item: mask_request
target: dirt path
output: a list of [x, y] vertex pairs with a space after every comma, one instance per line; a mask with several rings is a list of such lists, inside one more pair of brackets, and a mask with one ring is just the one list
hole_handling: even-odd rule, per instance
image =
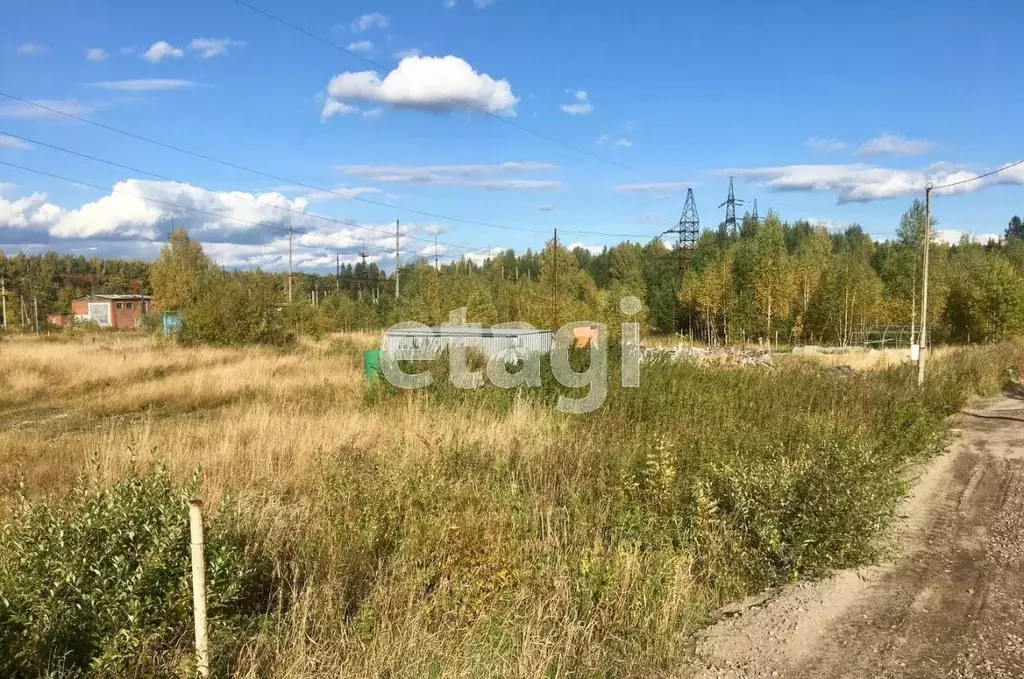
[[1024, 397], [1007, 396], [976, 403], [969, 415], [961, 415], [951, 451], [930, 463], [904, 509], [907, 518], [900, 536], [900, 554], [893, 563], [874, 568], [846, 571], [824, 581], [787, 587], [774, 596], [728, 612], [733, 614], [707, 631], [701, 643], [702, 660], [692, 675], [702, 679], [713, 677], [886, 678], [1024, 678], [1024, 423], [1009, 418], [1024, 419]]

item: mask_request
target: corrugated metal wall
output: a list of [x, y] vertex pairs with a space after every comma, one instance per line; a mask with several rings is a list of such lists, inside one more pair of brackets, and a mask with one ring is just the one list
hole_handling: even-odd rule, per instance
[[522, 355], [537, 353], [545, 353], [550, 351], [553, 335], [552, 331], [531, 331], [522, 333], [481, 331], [465, 333], [452, 332], [452, 329], [446, 328], [441, 332], [403, 330], [385, 333], [381, 348], [396, 358], [412, 357], [418, 351], [418, 357], [423, 357], [423, 352], [436, 356], [449, 347], [475, 347], [489, 358], [509, 351], [510, 360], [515, 356], [509, 350], [515, 350]]

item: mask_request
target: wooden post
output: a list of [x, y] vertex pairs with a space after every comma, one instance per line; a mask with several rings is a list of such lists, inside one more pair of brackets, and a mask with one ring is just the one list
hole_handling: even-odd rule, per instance
[[927, 332], [928, 314], [929, 259], [931, 234], [930, 213], [930, 206], [932, 186], [930, 182], [925, 189], [925, 216], [923, 254], [923, 261], [920, 334], [918, 366], [919, 370], [918, 379], [918, 385], [923, 386], [925, 379], [925, 373], [926, 357], [928, 349], [928, 336]]
[[195, 622], [195, 637], [197, 668], [199, 676], [205, 678], [210, 676], [207, 628], [206, 590], [205, 577], [205, 549], [201, 501], [193, 500], [190, 504], [189, 513], [190, 523], [194, 618]]

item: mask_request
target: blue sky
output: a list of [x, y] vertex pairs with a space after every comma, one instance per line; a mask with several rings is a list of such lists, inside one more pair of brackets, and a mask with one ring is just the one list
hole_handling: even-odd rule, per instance
[[[190, 228], [216, 259], [230, 266], [283, 267], [287, 250], [282, 232], [259, 224], [300, 227], [296, 260], [303, 269], [330, 268], [337, 250], [349, 262], [365, 243], [385, 267], [393, 263], [387, 231], [401, 218], [405, 253], [430, 254], [436, 231], [446, 259], [499, 247], [538, 248], [556, 226], [564, 242], [597, 246], [618, 242], [622, 233], [644, 240], [677, 222], [686, 186], [693, 186], [704, 227], [718, 225], [729, 174], [737, 175], [737, 196], [788, 219], [806, 218], [837, 226], [856, 221], [879, 238], [893, 234], [901, 214], [926, 183], [963, 179], [1024, 157], [1021, 27], [1024, 9], [1016, 2], [863, 2], [715, 3], [504, 0], [322, 2], [250, 0], [253, 5], [375, 62], [376, 67], [229, 0], [158, 3], [43, 1], [4, 3], [5, 29], [0, 37], [0, 92], [287, 179], [282, 182], [201, 160], [0, 97], [0, 135], [0, 160], [119, 190], [114, 194], [0, 165], [0, 247], [9, 252], [53, 249], [97, 255], [153, 257], [172, 223]], [[1011, 214], [1024, 212], [1024, 167], [935, 198], [935, 213], [946, 236], [1000, 234]], [[23, 139], [67, 148], [188, 183], [174, 184], [63, 153]], [[400, 208], [507, 226], [505, 230], [425, 216]], [[312, 191], [296, 182], [395, 206], [387, 207]], [[216, 217], [139, 199], [139, 195], [226, 216]], [[311, 215], [358, 223], [362, 229]]]

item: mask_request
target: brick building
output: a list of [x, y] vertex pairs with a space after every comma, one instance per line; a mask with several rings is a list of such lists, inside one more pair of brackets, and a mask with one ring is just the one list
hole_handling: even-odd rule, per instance
[[79, 320], [96, 322], [99, 326], [120, 329], [131, 329], [139, 326], [143, 317], [153, 312], [152, 297], [147, 295], [117, 294], [93, 294], [72, 301], [72, 315]]

